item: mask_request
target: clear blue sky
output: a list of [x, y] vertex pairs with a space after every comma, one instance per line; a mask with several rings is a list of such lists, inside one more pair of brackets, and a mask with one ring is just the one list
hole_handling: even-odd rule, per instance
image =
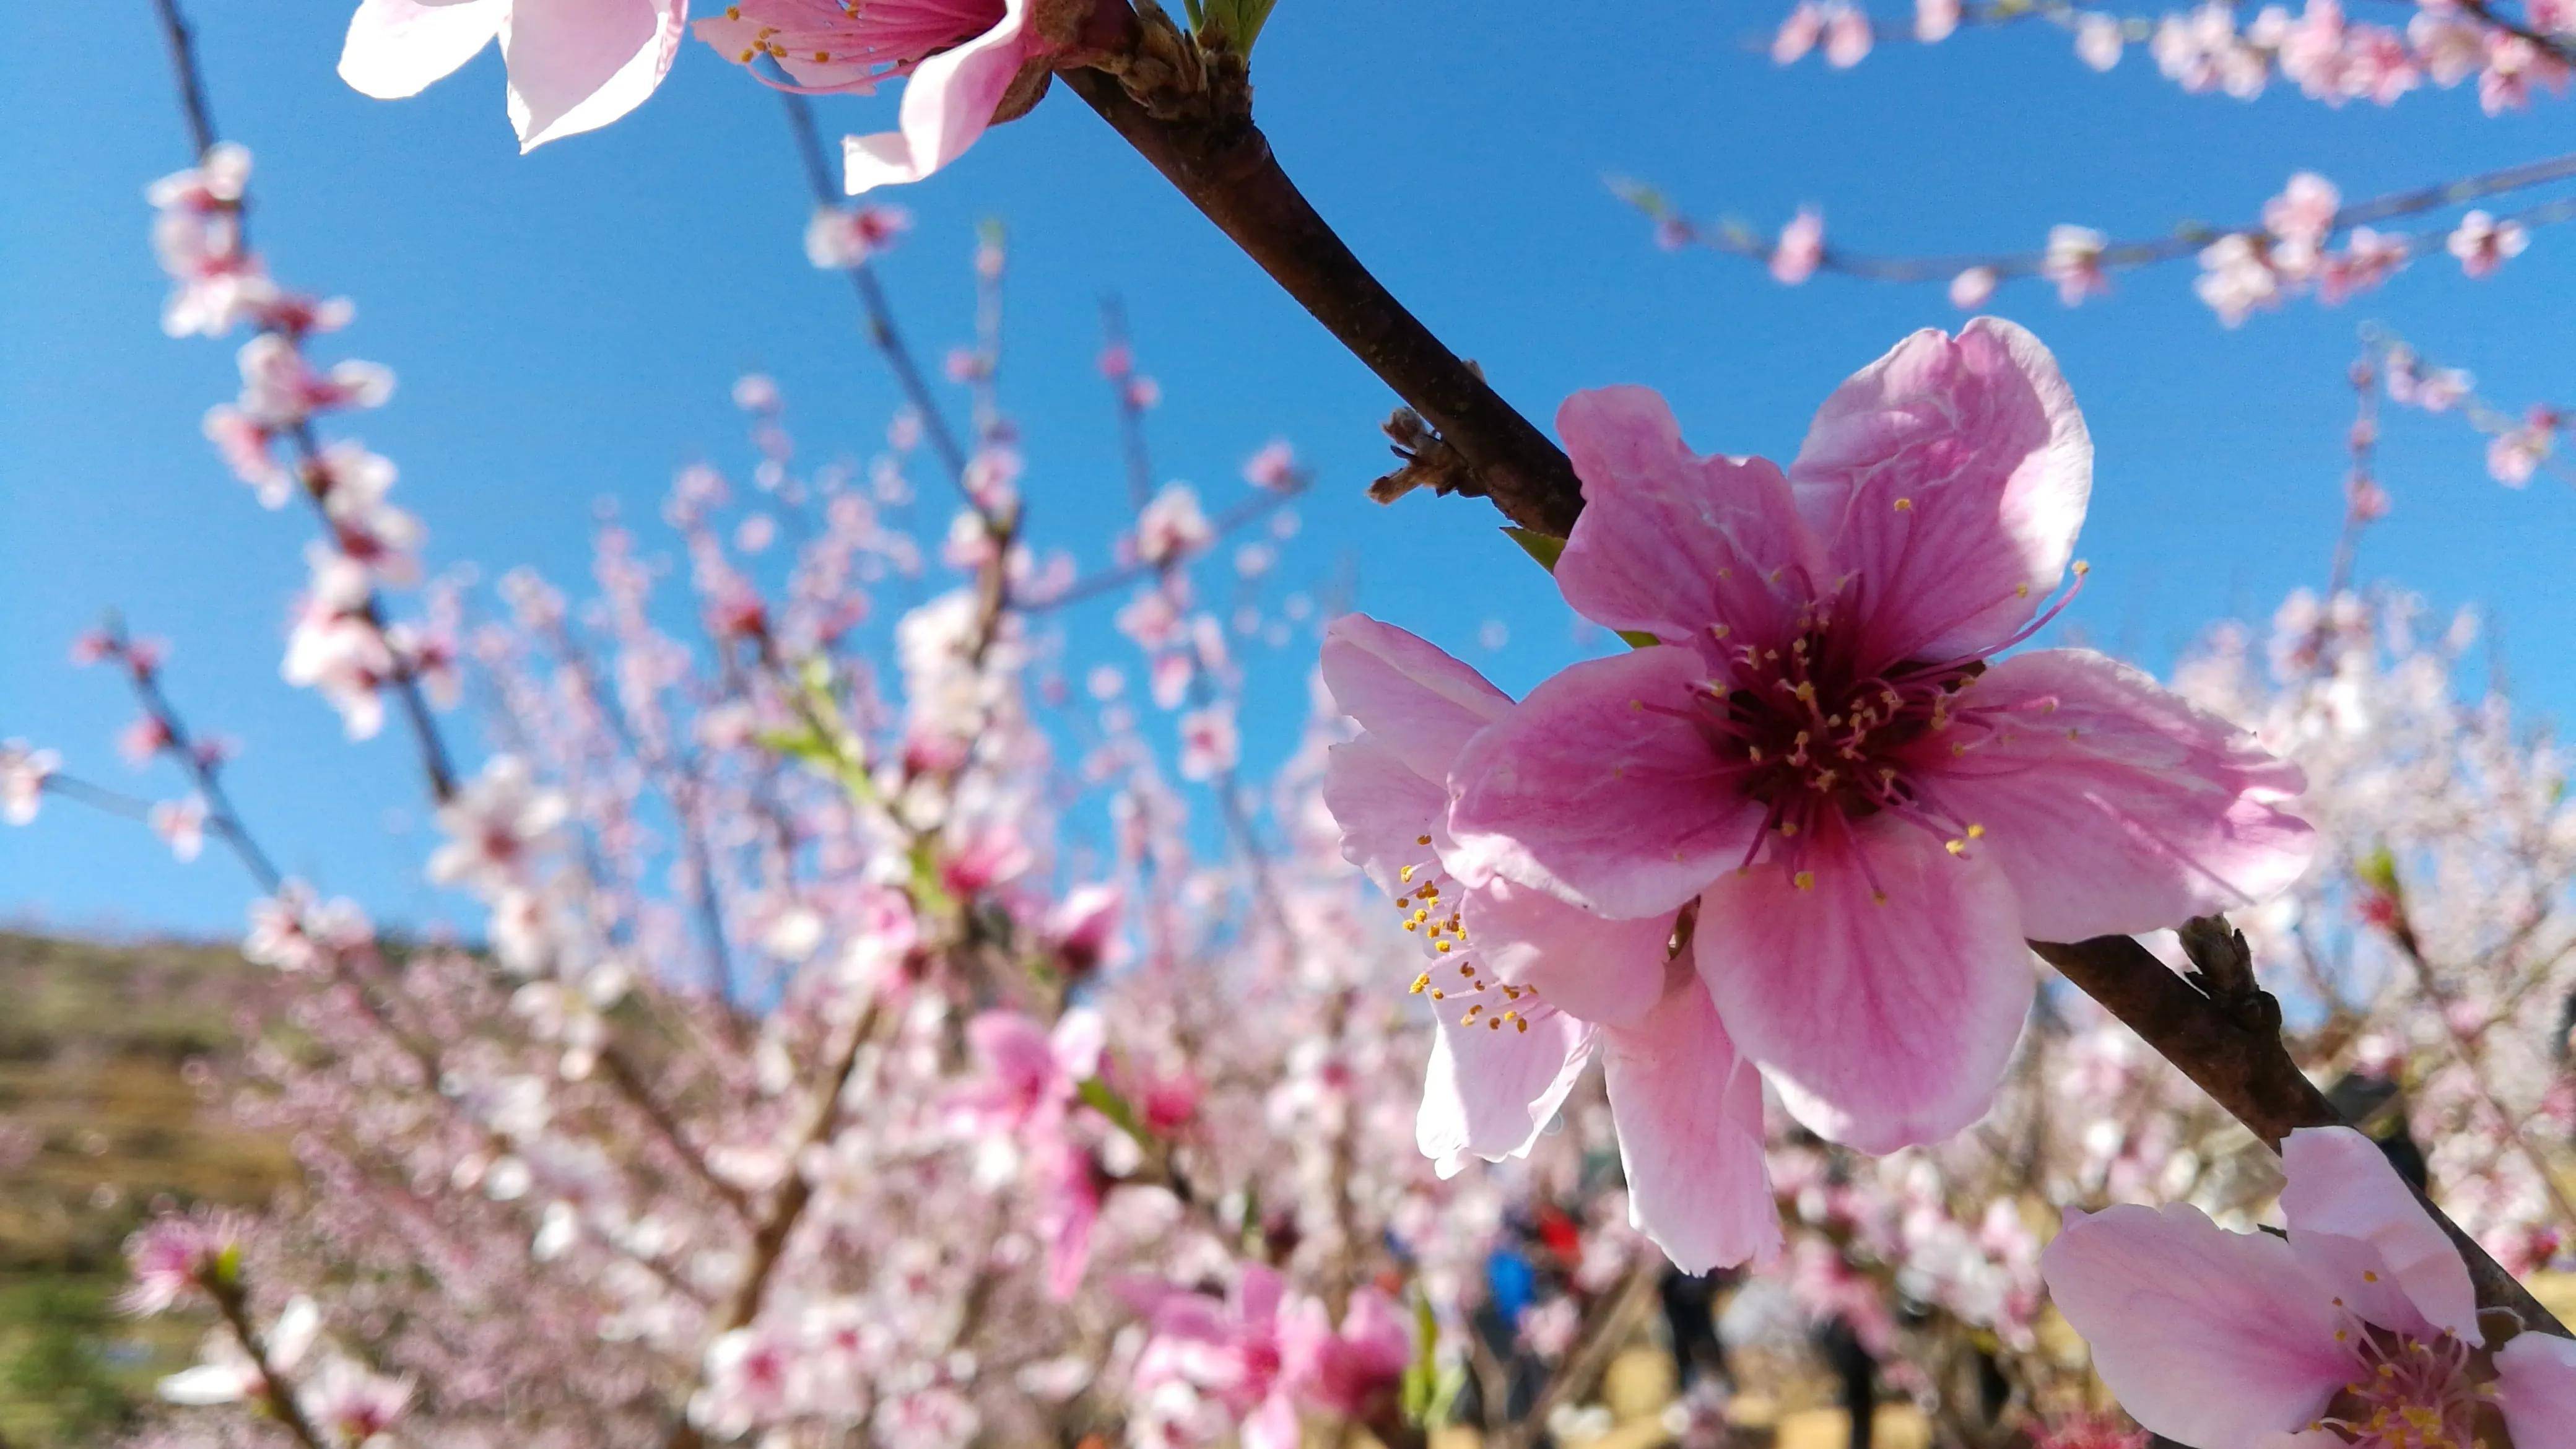
[[[1612, 170], [1651, 179], [1692, 209], [1774, 224], [1801, 202], [1821, 203], [1836, 241], [1880, 252], [2027, 246], [2060, 220], [2132, 235], [2247, 214], [2303, 166], [2362, 196], [2560, 150], [2567, 106], [2491, 122], [2457, 91], [2334, 112], [2285, 94], [2250, 105], [2176, 93], [2139, 56], [2096, 78], [2044, 27], [1884, 51], [1853, 73], [1774, 69], [1743, 42], [1777, 18], [1778, 4], [1283, 0], [1258, 54], [1261, 117], [1292, 174], [1393, 288], [1535, 416], [1575, 387], [1638, 380], [1666, 391], [1701, 449], [1786, 455], [1832, 383], [1915, 326], [1954, 320], [1940, 292], [1820, 280], [1793, 291], [1720, 257], [1659, 254], [1599, 181]], [[597, 499], [645, 520], [680, 463], [745, 463], [727, 387], [748, 368], [779, 377], [808, 452], [869, 449], [894, 401], [838, 281], [803, 264], [804, 194], [775, 99], [694, 43], [651, 103], [610, 130], [516, 156], [491, 54], [411, 103], [367, 102], [333, 77], [343, 5], [198, 5], [217, 121], [257, 154], [258, 240], [283, 278], [356, 298], [359, 324], [332, 344], [398, 369], [394, 404], [353, 427], [402, 466], [401, 498], [431, 525], [433, 562], [525, 563], [578, 583]], [[230, 345], [163, 340], [140, 188], [188, 157], [145, 0], [28, 9], [0, 62], [0, 540], [0, 732], [59, 746], [84, 774], [128, 784], [110, 738], [131, 713], [114, 680], [67, 666], [65, 643], [110, 604], [175, 647], [170, 683], [203, 726], [247, 739], [235, 788], [281, 860], [399, 920], [444, 909], [418, 877], [420, 810], [398, 737], [350, 748], [326, 709], [276, 678], [285, 607], [301, 580], [302, 519], [259, 511], [199, 439], [200, 414], [234, 387]], [[1361, 604], [1469, 655], [1517, 692], [1581, 650], [1543, 576], [1512, 552], [1481, 505], [1417, 498], [1380, 510], [1358, 491], [1380, 467], [1385, 392], [1068, 96], [1059, 95], [902, 200], [919, 226], [885, 270], [906, 323], [934, 359], [970, 326], [965, 256], [978, 218], [1003, 218], [1014, 236], [1007, 398], [1027, 432], [1034, 530], [1097, 561], [1124, 510], [1113, 425], [1093, 363], [1098, 294], [1123, 292], [1146, 367], [1164, 383], [1157, 471], [1225, 493], [1243, 456], [1273, 434], [1291, 437], [1322, 474], [1288, 567], [1313, 578], [1351, 561]], [[2576, 252], [2553, 233], [2484, 285], [2430, 260], [2358, 307], [2297, 307], [2224, 332], [2188, 294], [2188, 267], [2127, 279], [2115, 297], [2070, 313], [2029, 283], [1996, 299], [2057, 349], [2099, 444], [2088, 590], [2071, 619], [2092, 638], [2156, 664], [2215, 616], [2267, 612], [2286, 589], [2320, 579], [2336, 521], [2354, 325], [2377, 316], [2511, 400], [2576, 396]], [[2384, 456], [2399, 510], [2369, 544], [2369, 572], [2503, 617], [2528, 708], [2561, 712], [2576, 690], [2563, 649], [2576, 601], [2562, 580], [2576, 500], [2548, 479], [2517, 495], [2484, 480], [2477, 443], [2453, 426], [2399, 417]], [[34, 830], [0, 831], [0, 917], [94, 927], [235, 930], [245, 887], [218, 858], [179, 868], [138, 828], [54, 806]], [[1302, 702], [1302, 663], [1255, 681], [1254, 754], [1275, 753]], [[891, 98], [825, 103], [832, 132], [883, 127]], [[1485, 619], [1511, 626], [1504, 651], [1475, 648]]]

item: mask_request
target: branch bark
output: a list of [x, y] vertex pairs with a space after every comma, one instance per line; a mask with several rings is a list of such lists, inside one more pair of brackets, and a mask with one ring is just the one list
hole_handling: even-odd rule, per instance
[[1063, 80], [1329, 331], [1430, 423], [1472, 465], [1476, 487], [1517, 525], [1562, 537], [1581, 509], [1581, 487], [1565, 454], [1408, 311], [1364, 266], [1287, 177], [1248, 111], [1219, 106], [1191, 115], [1157, 115], [1103, 70], [1065, 72]]
[[[2033, 950], [2128, 1027], [2276, 1152], [2289, 1133], [2301, 1128], [2347, 1125], [2291, 1057], [2278, 1032], [2278, 1008], [2269, 996], [2252, 987], [2249, 965], [2241, 982], [2204, 969], [2206, 989], [2173, 970], [2129, 936], [2110, 936], [2074, 943], [2031, 942]], [[2436, 1205], [2425, 1197], [2424, 1205], [2463, 1253], [2482, 1308], [2507, 1312], [2528, 1329], [2576, 1337]]]

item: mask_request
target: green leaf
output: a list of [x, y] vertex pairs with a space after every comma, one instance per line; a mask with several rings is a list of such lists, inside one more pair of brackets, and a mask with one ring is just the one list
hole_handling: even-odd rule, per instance
[[1506, 526], [1501, 530], [1543, 568], [1553, 573], [1566, 545], [1566, 539], [1515, 526]]
[[1077, 1087], [1077, 1094], [1081, 1101], [1100, 1113], [1129, 1136], [1141, 1144], [1151, 1144], [1155, 1139], [1139, 1118], [1132, 1105], [1102, 1078], [1096, 1076], [1083, 1080]]
[[[1515, 526], [1506, 526], [1501, 530], [1532, 558], [1552, 574], [1567, 544], [1566, 540], [1555, 536]], [[1662, 642], [1653, 635], [1639, 631], [1618, 631], [1619, 637], [1633, 648], [1640, 649], [1657, 646]]]
[[828, 774], [836, 770], [838, 761], [829, 744], [810, 728], [764, 730], [755, 736], [755, 742], [764, 750], [802, 762]]
[[1250, 54], [1277, 0], [1204, 0], [1203, 6], [1196, 0], [1191, 0], [1190, 8], [1195, 12], [1205, 10], [1196, 24], [1201, 33], [1242, 55]]

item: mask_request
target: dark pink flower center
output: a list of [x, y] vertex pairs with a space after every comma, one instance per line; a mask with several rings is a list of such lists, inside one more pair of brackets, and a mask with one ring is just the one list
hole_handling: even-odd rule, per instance
[[2482, 1389], [2483, 1370], [2472, 1347], [2447, 1332], [2428, 1342], [2352, 1319], [2336, 1336], [2354, 1352], [2355, 1374], [2310, 1429], [2330, 1431], [2360, 1449], [2469, 1449], [2479, 1441], [2480, 1420], [2489, 1413], [2489, 1401]]

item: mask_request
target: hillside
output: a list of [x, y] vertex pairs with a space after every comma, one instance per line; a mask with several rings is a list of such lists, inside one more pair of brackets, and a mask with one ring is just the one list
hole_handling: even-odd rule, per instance
[[21, 1448], [94, 1442], [160, 1374], [185, 1364], [195, 1329], [180, 1323], [138, 1324], [115, 1315], [109, 1301], [122, 1283], [121, 1242], [159, 1198], [252, 1204], [263, 1200], [292, 1170], [283, 1145], [228, 1131], [202, 1109], [185, 1071], [191, 1060], [220, 1059], [237, 1041], [233, 1013], [254, 1008], [268, 991], [267, 977], [228, 948], [170, 942], [107, 944], [0, 932], [0, 1441]]

